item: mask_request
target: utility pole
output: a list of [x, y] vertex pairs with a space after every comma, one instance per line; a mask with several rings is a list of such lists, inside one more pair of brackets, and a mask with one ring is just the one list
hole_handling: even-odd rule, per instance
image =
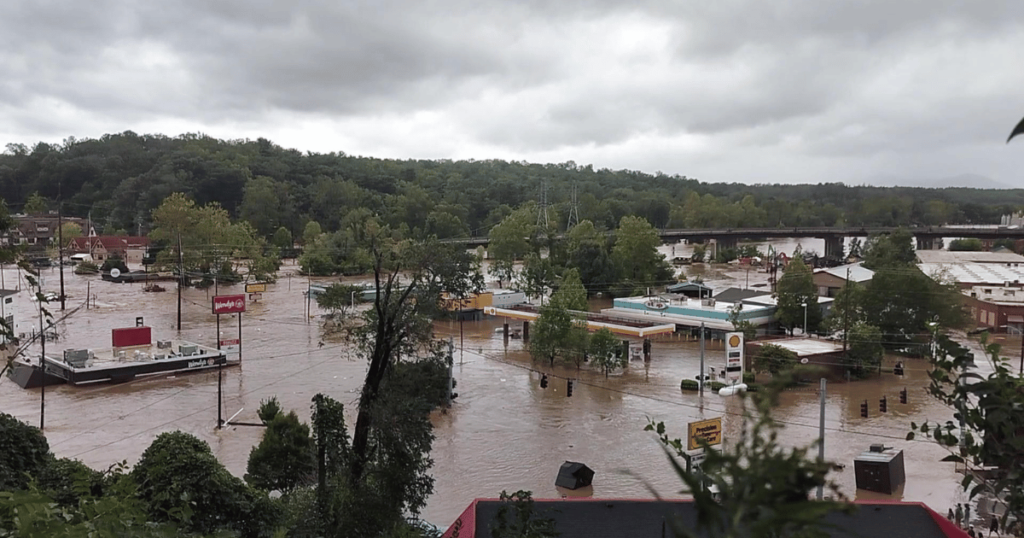
[[43, 317], [41, 285], [39, 290], [39, 296], [37, 302], [39, 310], [40, 335], [41, 349], [40, 363], [39, 365], [41, 377], [41, 387], [40, 430], [44, 430], [45, 418], [45, 388], [46, 384], [45, 363], [45, 342], [46, 338]]
[[703, 321], [700, 327], [700, 357], [699, 390], [700, 396], [703, 396], [704, 390], [705, 354], [705, 326]]
[[58, 199], [58, 249], [59, 263], [60, 285], [60, 296], [61, 312], [65, 311], [65, 297], [63, 251], [64, 248], [62, 232], [62, 200]]
[[850, 268], [847, 266], [846, 277], [846, 281], [843, 292], [844, 293], [845, 301], [843, 316], [843, 323], [844, 327], [843, 332], [843, 352], [844, 362], [848, 363], [848, 355], [847, 357], [848, 343], [849, 317], [849, 312], [851, 301], [849, 285], [850, 273]]
[[181, 332], [181, 313], [182, 291], [182, 287], [184, 279], [182, 246], [180, 232], [180, 230], [177, 235], [179, 269], [177, 307], [177, 331]]
[[453, 402], [452, 395], [454, 390], [453, 383], [453, 365], [454, 359], [453, 355], [454, 347], [453, 339], [450, 335], [448, 343], [449, 354], [448, 359], [448, 372], [447, 395], [446, 401], [449, 408]]
[[[826, 392], [826, 384], [827, 382], [825, 378], [820, 378], [820, 406], [819, 429], [819, 439], [818, 462], [824, 462], [825, 433], [825, 414]], [[817, 488], [817, 500], [823, 500], [823, 484], [819, 484]]]

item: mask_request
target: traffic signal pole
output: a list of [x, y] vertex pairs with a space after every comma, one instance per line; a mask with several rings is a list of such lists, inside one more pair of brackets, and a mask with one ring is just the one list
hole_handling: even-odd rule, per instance
[[[819, 445], [818, 456], [819, 462], [824, 462], [825, 442], [825, 416], [826, 394], [826, 386], [827, 382], [825, 378], [820, 378], [820, 406], [819, 429]], [[823, 484], [819, 484], [817, 490], [817, 500], [823, 500]]]

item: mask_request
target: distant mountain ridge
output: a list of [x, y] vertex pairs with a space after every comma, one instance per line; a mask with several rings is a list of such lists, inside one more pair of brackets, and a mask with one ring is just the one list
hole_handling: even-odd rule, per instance
[[880, 187], [903, 187], [926, 188], [963, 188], [986, 189], [1010, 189], [1019, 188], [982, 175], [966, 173], [953, 176], [938, 178], [913, 178], [899, 177], [889, 174], [874, 177], [866, 181], [868, 185]]

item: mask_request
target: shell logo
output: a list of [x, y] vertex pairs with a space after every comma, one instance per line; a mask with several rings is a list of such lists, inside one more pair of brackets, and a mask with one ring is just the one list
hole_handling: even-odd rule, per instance
[[728, 342], [730, 347], [738, 347], [740, 344], [741, 338], [737, 335], [733, 335], [729, 338], [729, 342]]

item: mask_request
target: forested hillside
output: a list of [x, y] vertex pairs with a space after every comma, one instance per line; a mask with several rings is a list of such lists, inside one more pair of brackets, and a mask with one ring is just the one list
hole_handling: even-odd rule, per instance
[[104, 231], [150, 229], [151, 211], [173, 192], [185, 192], [200, 205], [218, 201], [233, 217], [245, 219], [267, 237], [283, 225], [299, 238], [307, 222], [316, 220], [326, 233], [373, 213], [386, 222], [443, 238], [484, 234], [519, 205], [540, 199], [545, 182], [552, 221], [565, 227], [575, 182], [580, 220], [591, 220], [599, 227], [614, 229], [623, 215], [640, 215], [656, 227], [874, 225], [934, 225], [946, 223], [998, 223], [999, 216], [1024, 205], [1024, 190], [939, 189], [856, 187], [826, 181], [816, 185], [755, 185], [706, 183], [686, 177], [627, 170], [612, 171], [574, 163], [544, 164], [499, 161], [399, 160], [351, 156], [342, 153], [316, 154], [282, 148], [267, 140], [222, 140], [191, 134], [175, 137], [127, 132], [90, 140], [67, 139], [62, 145], [39, 143], [32, 148], [10, 143], [0, 158], [0, 194], [13, 212], [21, 211], [29, 195], [37, 192], [55, 208], [55, 201], [63, 198], [65, 214], [92, 218]]

